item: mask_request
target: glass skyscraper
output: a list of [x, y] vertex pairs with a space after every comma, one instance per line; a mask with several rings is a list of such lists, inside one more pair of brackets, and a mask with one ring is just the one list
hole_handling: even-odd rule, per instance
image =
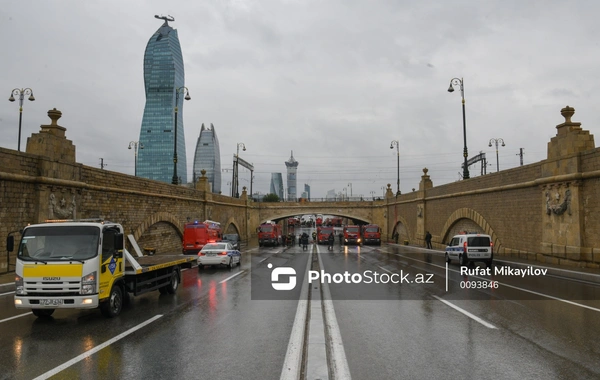
[[197, 178], [201, 176], [201, 170], [206, 170], [206, 175], [210, 184], [211, 191], [214, 193], [221, 193], [221, 175], [220, 152], [219, 142], [213, 123], [209, 130], [202, 124], [199, 136], [197, 141], [193, 165], [194, 177]]
[[271, 173], [270, 194], [276, 194], [282, 201], [284, 198], [284, 187], [283, 183], [282, 174], [280, 173]]
[[[174, 169], [175, 127], [177, 129], [177, 174], [180, 183], [187, 183], [186, 151], [183, 118], [183, 104], [185, 93], [176, 94], [176, 90], [184, 86], [184, 68], [182, 54], [177, 31], [168, 25], [168, 21], [174, 21], [173, 18], [154, 16], [164, 20], [163, 24], [150, 38], [146, 47], [144, 58], [144, 77], [146, 101], [142, 122], [139, 141], [145, 147], [138, 152], [137, 171], [137, 176], [169, 183], [173, 181]], [[174, 109], [178, 106], [177, 126], [174, 126]], [[176, 106], [176, 97], [178, 101]]]

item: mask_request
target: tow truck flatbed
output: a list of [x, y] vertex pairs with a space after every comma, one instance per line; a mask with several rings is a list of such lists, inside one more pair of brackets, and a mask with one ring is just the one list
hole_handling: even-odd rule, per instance
[[140, 268], [135, 268], [132, 266], [130, 261], [127, 261], [125, 267], [125, 274], [128, 275], [138, 274], [152, 271], [176, 265], [188, 264], [191, 268], [191, 264], [196, 261], [196, 257], [192, 256], [180, 254], [164, 255], [144, 256], [135, 258], [135, 261], [139, 264]]

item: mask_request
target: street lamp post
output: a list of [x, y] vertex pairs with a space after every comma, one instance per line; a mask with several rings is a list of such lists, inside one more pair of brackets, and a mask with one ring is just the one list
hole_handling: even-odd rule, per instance
[[236, 159], [234, 171], [233, 185], [235, 193], [235, 197], [239, 199], [239, 151], [240, 145], [243, 149], [243, 151], [247, 151], [244, 143], [237, 143]]
[[30, 88], [18, 89], [20, 88], [16, 88], [11, 91], [9, 101], [14, 102], [16, 98], [13, 96], [18, 96], [19, 104], [19, 120], [18, 143], [18, 151], [20, 151], [21, 135], [22, 116], [24, 97], [25, 95], [29, 95], [28, 100], [33, 101], [35, 100], [32, 89]]
[[399, 141], [397, 140], [392, 140], [391, 144], [390, 145], [390, 149], [393, 149], [393, 146], [396, 145], [397, 151], [397, 192], [396, 194], [397, 196], [401, 194], [399, 184], [400, 184], [399, 173]]
[[462, 100], [463, 129], [464, 145], [463, 156], [464, 156], [463, 179], [470, 179], [469, 172], [467, 162], [468, 154], [466, 134], [466, 122], [465, 109], [464, 86], [464, 80], [461, 78], [451, 78], [449, 89], [448, 87], [448, 92], [454, 92], [453, 84], [455, 86], [460, 85], [460, 88]]
[[500, 141], [503, 148], [505, 145], [505, 143], [503, 139], [501, 138], [491, 138], [489, 142], [489, 147], [492, 147], [492, 142], [496, 143], [495, 144], [496, 153], [497, 163], [497, 172], [499, 172], [499, 166], [498, 149], [498, 145]]
[[131, 141], [129, 144], [128, 149], [134, 149], [134, 175], [137, 176], [137, 170], [138, 152], [138, 148], [140, 149], [144, 149], [144, 144], [137, 141]]
[[174, 171], [172, 180], [172, 184], [179, 184], [179, 178], [177, 174], [177, 164], [178, 160], [177, 153], [177, 122], [179, 103], [178, 104], [179, 98], [179, 94], [185, 92], [186, 94], [184, 98], [186, 101], [191, 99], [188, 88], [184, 86], [175, 89], [176, 101], [174, 111], [175, 112], [174, 117], [174, 153], [173, 157], [174, 167]]

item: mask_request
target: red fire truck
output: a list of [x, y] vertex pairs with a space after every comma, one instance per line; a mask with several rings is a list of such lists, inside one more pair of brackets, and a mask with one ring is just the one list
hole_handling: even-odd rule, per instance
[[344, 226], [343, 230], [344, 240], [344, 245], [360, 245], [362, 244], [360, 231], [360, 227], [357, 225], [346, 225], [348, 226]]
[[280, 225], [273, 221], [266, 221], [260, 225], [257, 229], [259, 244], [260, 247], [268, 245], [275, 246], [279, 246], [282, 242], [282, 229]]
[[374, 224], [371, 224], [362, 226], [362, 239], [364, 244], [372, 244], [381, 245], [381, 230], [379, 226]]
[[203, 222], [196, 221], [184, 224], [184, 230], [182, 246], [183, 254], [192, 254], [197, 255], [199, 251], [203, 248], [205, 244], [221, 241], [222, 236], [220, 223], [214, 221], [206, 220]]
[[334, 233], [334, 238], [335, 236], [334, 227], [322, 226], [321, 227], [317, 227], [317, 243], [320, 244], [327, 244], [330, 233]]
[[332, 217], [331, 220], [331, 224], [332, 226], [341, 227], [343, 223], [343, 218], [341, 217]]

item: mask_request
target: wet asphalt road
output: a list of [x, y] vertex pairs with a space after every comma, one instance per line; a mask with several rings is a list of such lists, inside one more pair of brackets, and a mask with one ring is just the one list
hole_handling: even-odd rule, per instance
[[[425, 250], [399, 246], [363, 247], [341, 247], [337, 244], [332, 253], [324, 246], [317, 247], [324, 270], [330, 273], [403, 273], [411, 283], [358, 285], [329, 284], [350, 375], [355, 379], [439, 379], [452, 378], [475, 379], [600, 379], [600, 307], [598, 286], [559, 278], [525, 278], [492, 276], [501, 283], [496, 289], [460, 289], [461, 281], [490, 279], [490, 276], [460, 276], [458, 264], [450, 264], [447, 293], [445, 263], [441, 254], [429, 254]], [[175, 296], [152, 293], [133, 298], [131, 303], [118, 318], [105, 319], [98, 310], [57, 310], [49, 320], [37, 319], [26, 311], [13, 308], [12, 294], [0, 295], [0, 379], [32, 379], [45, 374], [51, 378], [126, 379], [280, 379], [298, 304], [297, 300], [251, 300], [251, 286], [258, 276], [268, 276], [267, 265], [294, 267], [300, 280], [306, 269], [307, 253], [295, 247], [284, 250], [280, 247], [254, 249], [244, 253], [242, 266], [231, 270], [224, 268], [191, 269], [183, 272], [182, 284]], [[420, 272], [426, 280], [431, 275], [432, 284], [414, 282]]]
[[[555, 278], [535, 279], [506, 279], [494, 290], [470, 292], [472, 299], [449, 295], [445, 291], [445, 264], [441, 255], [425, 255], [423, 250], [400, 247], [339, 248], [333, 255], [323, 249], [321, 254], [325, 268], [353, 271], [376, 270], [382, 272], [382, 267], [395, 272], [434, 273], [435, 285], [413, 283], [396, 286], [380, 286], [377, 291], [380, 298], [382, 292], [401, 295], [402, 301], [395, 299], [359, 300], [352, 288], [340, 286], [330, 288], [351, 374], [354, 379], [440, 379], [453, 378], [476, 379], [600, 379], [600, 302], [588, 300], [577, 300], [572, 304], [539, 296], [523, 295], [521, 291], [506, 286], [522, 286], [544, 294], [565, 296], [564, 289], [576, 289], [597, 295], [598, 287]], [[491, 326], [484, 325], [440, 301], [435, 295], [481, 319]], [[455, 287], [465, 277], [450, 271], [450, 288]], [[451, 264], [450, 270], [458, 271], [460, 266]], [[578, 306], [579, 304], [597, 308], [593, 310]], [[571, 299], [584, 297], [571, 295]]]

